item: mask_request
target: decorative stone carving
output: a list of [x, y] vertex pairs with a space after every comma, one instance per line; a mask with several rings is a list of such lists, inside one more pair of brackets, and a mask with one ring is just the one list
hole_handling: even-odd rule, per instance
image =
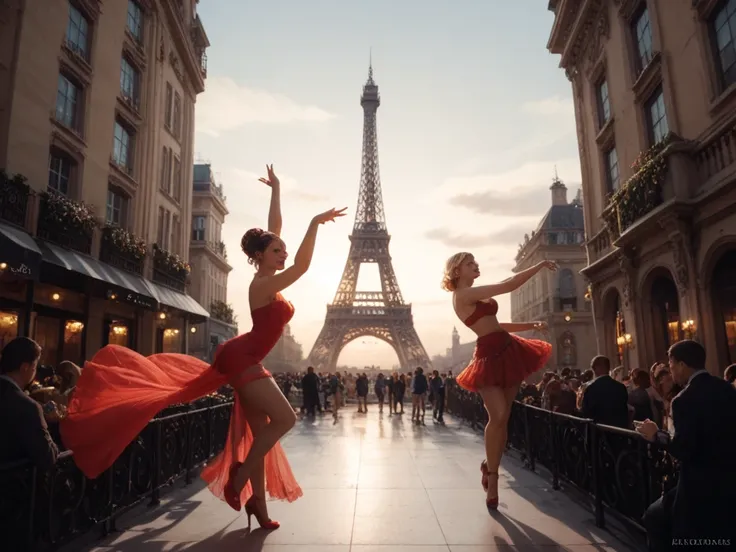
[[169, 61], [178, 79], [183, 83], [183, 74], [180, 61], [178, 57], [175, 53], [173, 49], [169, 53]]
[[160, 35], [159, 48], [158, 57], [158, 61], [163, 61], [165, 58], [165, 45], [163, 29], [161, 26], [159, 30]]
[[603, 47], [603, 43], [610, 37], [610, 22], [608, 16], [608, 6], [604, 4], [601, 10], [594, 28], [593, 33], [588, 49], [588, 60], [593, 66], [600, 56]]
[[692, 244], [693, 237], [688, 224], [681, 217], [676, 214], [671, 214], [663, 217], [659, 220], [659, 224], [668, 234], [672, 252], [674, 265], [674, 269], [676, 282], [680, 295], [685, 295], [689, 289], [690, 281], [690, 267], [694, 265], [694, 254]]
[[624, 279], [623, 294], [623, 306], [627, 307], [636, 300], [636, 291], [634, 286], [635, 278], [635, 265], [633, 257], [629, 252], [623, 252], [619, 258], [619, 266]]

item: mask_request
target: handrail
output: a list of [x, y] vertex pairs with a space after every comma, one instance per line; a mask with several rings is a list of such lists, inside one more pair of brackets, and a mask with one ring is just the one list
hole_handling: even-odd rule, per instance
[[104, 535], [115, 529], [116, 518], [129, 509], [147, 499], [154, 505], [159, 502], [161, 489], [184, 477], [186, 485], [192, 481], [195, 470], [223, 449], [228, 436], [229, 419], [233, 403], [230, 399], [200, 408], [196, 402], [191, 404], [192, 409], [153, 418], [108, 470], [93, 480], [86, 478], [73, 463], [73, 451], [66, 451], [60, 454], [54, 467], [47, 471], [40, 471], [28, 461], [11, 462], [0, 465], [0, 529], [4, 540], [9, 539], [9, 549], [20, 552], [53, 551], [98, 527]]

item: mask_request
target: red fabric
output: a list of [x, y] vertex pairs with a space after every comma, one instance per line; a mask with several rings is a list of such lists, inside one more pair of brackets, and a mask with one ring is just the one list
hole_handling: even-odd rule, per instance
[[477, 302], [474, 310], [469, 317], [464, 320], [464, 324], [469, 327], [485, 316], [495, 316], [498, 311], [498, 302], [494, 299], [490, 299], [487, 301], [481, 301]]
[[[259, 364], [275, 344], [293, 314], [293, 307], [279, 295], [275, 301], [252, 312], [253, 331], [230, 340], [220, 346], [212, 366], [191, 356], [180, 354], [158, 354], [146, 357], [124, 347], [109, 345], [100, 350], [84, 367], [68, 408], [68, 415], [60, 424], [61, 435], [65, 445], [74, 452], [75, 463], [87, 477], [94, 479], [107, 469], [158, 412], [170, 405], [189, 402], [213, 392], [230, 382], [236, 381], [239, 385], [270, 376], [264, 368], [244, 374], [246, 369]], [[202, 476], [217, 497], [224, 500], [223, 490], [231, 464], [244, 459], [252, 443], [252, 434], [237, 394], [230, 421], [229, 437], [224, 450], [205, 467]], [[266, 488], [272, 498], [293, 501], [303, 495], [282, 448], [278, 442], [265, 457]], [[244, 503], [252, 492], [250, 484], [242, 491], [241, 499]]]
[[485, 387], [494, 386], [508, 388], [520, 383], [530, 375], [543, 367], [550, 358], [552, 351], [552, 345], [544, 341], [535, 339], [526, 339], [500, 330], [478, 338], [473, 356], [469, 364], [458, 376], [456, 380], [460, 386], [470, 391], [476, 392]]

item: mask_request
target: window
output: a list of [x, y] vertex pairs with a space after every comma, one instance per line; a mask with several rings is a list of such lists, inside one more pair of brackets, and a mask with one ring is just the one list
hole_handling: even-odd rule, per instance
[[728, 2], [722, 5], [711, 22], [715, 45], [718, 55], [718, 62], [722, 84], [724, 88], [736, 82], [736, 48], [734, 44], [734, 32], [736, 32], [736, 0], [728, 0]]
[[652, 34], [648, 10], [645, 6], [634, 22], [634, 35], [636, 43], [637, 53], [637, 69], [640, 71], [646, 67], [653, 57]]
[[173, 114], [173, 129], [174, 135], [179, 139], [181, 135], [181, 98], [178, 92], [174, 95]]
[[170, 246], [171, 228], [170, 224], [171, 220], [171, 213], [162, 207], [159, 207], [158, 212], [157, 243], [161, 249], [168, 250]]
[[173, 94], [173, 90], [171, 84], [167, 82], [166, 86], [165, 109], [165, 127], [171, 130], [172, 122], [172, 112]]
[[134, 0], [128, 0], [127, 23], [127, 29], [130, 33], [138, 42], [142, 42], [143, 34], [143, 13], [139, 4]]
[[70, 189], [70, 183], [74, 162], [67, 156], [57, 151], [52, 150], [49, 156], [49, 166], [48, 189], [52, 190], [64, 195], [69, 195]]
[[180, 160], [177, 156], [173, 156], [173, 194], [174, 198], [177, 202], [181, 202], [181, 193], [182, 189], [181, 180], [181, 164]]
[[607, 177], [608, 193], [612, 193], [618, 190], [620, 186], [620, 174], [617, 153], [616, 148], [612, 147], [605, 155]]
[[181, 224], [179, 216], [173, 214], [172, 221], [172, 252], [178, 255], [181, 255]]
[[128, 200], [127, 196], [114, 188], [108, 188], [106, 212], [106, 225], [116, 226], [124, 228], [127, 226], [127, 212]]
[[556, 245], [558, 242], [558, 237], [557, 233], [552, 232], [547, 234], [548, 240], [548, 244], [551, 245]]
[[610, 104], [607, 81], [605, 79], [599, 83], [597, 90], [599, 121], [599, 127], [603, 127], [607, 123], [610, 118], [611, 114]]
[[649, 127], [650, 139], [652, 145], [659, 143], [668, 135], [669, 131], [663, 95], [663, 91], [659, 88], [653, 95], [646, 107]]
[[114, 137], [113, 158], [116, 164], [128, 170], [128, 172], [132, 171], [133, 163], [133, 136], [119, 121], [115, 121], [114, 132]]
[[121, 61], [121, 69], [120, 82], [122, 95], [128, 100], [132, 102], [137, 109], [138, 105], [139, 82], [140, 78], [139, 73], [124, 56]]
[[77, 131], [79, 121], [78, 112], [81, 95], [81, 89], [65, 76], [59, 73], [58, 82], [55, 119], [63, 125], [73, 130]]
[[82, 13], [71, 2], [69, 5], [69, 15], [66, 34], [66, 43], [69, 48], [84, 59], [89, 61], [89, 23]]
[[192, 241], [205, 241], [205, 234], [206, 216], [193, 216], [192, 231]]
[[161, 176], [160, 189], [168, 194], [171, 189], [171, 166], [172, 150], [164, 145], [162, 152], [162, 163]]

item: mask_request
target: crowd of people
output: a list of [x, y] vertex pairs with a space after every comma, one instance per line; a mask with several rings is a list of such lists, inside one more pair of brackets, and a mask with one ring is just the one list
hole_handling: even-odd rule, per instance
[[432, 418], [435, 423], [444, 423], [445, 396], [445, 379], [451, 375], [434, 370], [429, 376], [424, 374], [423, 368], [419, 367], [412, 372], [394, 372], [390, 374], [379, 373], [369, 377], [365, 372], [357, 374], [342, 372], [317, 372], [310, 366], [305, 373], [282, 373], [274, 376], [284, 395], [288, 399], [292, 398], [292, 390], [299, 390], [302, 402], [298, 406], [302, 414], [311, 417], [331, 411], [334, 420], [338, 419], [339, 408], [345, 405], [348, 400], [356, 400], [358, 407], [358, 413], [367, 413], [369, 398], [376, 401], [380, 414], [387, 405], [389, 415], [404, 415], [404, 402], [410, 398], [412, 406], [412, 423], [418, 425], [425, 423], [427, 403], [432, 409]]
[[[565, 414], [582, 416], [601, 424], [630, 429], [647, 420], [651, 420], [673, 435], [672, 401], [684, 388], [675, 382], [668, 363], [656, 361], [648, 370], [636, 369], [628, 373], [622, 365], [611, 369], [611, 361], [605, 356], [597, 356], [591, 360], [590, 368], [582, 372], [568, 367], [558, 371], [546, 371], [539, 382], [535, 384], [522, 383], [517, 398], [521, 402]], [[724, 375], [725, 380], [736, 387], [736, 363], [726, 368]]]

